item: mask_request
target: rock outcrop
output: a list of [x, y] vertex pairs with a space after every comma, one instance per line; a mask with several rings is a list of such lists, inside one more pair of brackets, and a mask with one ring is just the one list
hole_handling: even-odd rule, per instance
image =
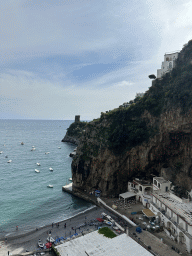
[[106, 114], [102, 114], [100, 118], [86, 124], [82, 130], [77, 149], [77, 156], [74, 157], [72, 164], [72, 170], [73, 188], [91, 191], [95, 189], [101, 190], [104, 196], [111, 195], [115, 195], [127, 191], [127, 182], [134, 177], [152, 179], [152, 177], [161, 175], [170, 180], [176, 185], [183, 187], [190, 192], [192, 188], [192, 85], [192, 41], [183, 49], [179, 55], [176, 68], [166, 75], [161, 79], [156, 79], [153, 84], [141, 99], [136, 99], [134, 103], [129, 107], [125, 109], [117, 109]]
[[78, 138], [73, 137], [69, 136], [66, 134], [62, 140], [62, 142], [68, 142], [73, 144], [78, 145], [79, 141]]

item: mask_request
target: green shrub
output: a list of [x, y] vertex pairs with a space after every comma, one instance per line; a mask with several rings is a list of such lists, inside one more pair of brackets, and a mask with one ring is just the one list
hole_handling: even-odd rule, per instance
[[102, 234], [107, 237], [109, 238], [113, 238], [117, 236], [116, 235], [111, 229], [107, 227], [102, 227], [104, 228], [100, 228], [98, 232], [101, 234]]

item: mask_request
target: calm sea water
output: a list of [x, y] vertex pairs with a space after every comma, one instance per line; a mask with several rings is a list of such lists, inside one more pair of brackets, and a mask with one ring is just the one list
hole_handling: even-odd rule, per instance
[[[73, 151], [75, 146], [71, 144], [63, 143], [61, 141], [65, 134], [66, 130], [73, 121], [16, 120], [0, 120], [0, 151], [4, 151], [0, 155], [0, 237], [13, 232], [17, 226], [24, 231], [29, 230], [55, 222], [57, 222], [68, 218], [91, 207], [93, 205], [64, 192], [62, 192], [62, 186], [69, 182], [68, 180], [71, 176], [71, 159], [68, 154]], [[34, 169], [38, 169], [41, 173], [36, 173]], [[53, 188], [47, 188], [49, 184], [53, 185]], [[33, 145], [36, 151], [31, 151]], [[50, 166], [54, 171], [52, 172], [49, 170]], [[7, 164], [8, 159], [13, 161]], [[41, 163], [40, 167], [35, 163]], [[51, 152], [46, 155], [45, 152]], [[24, 145], [20, 144], [24, 141]]]

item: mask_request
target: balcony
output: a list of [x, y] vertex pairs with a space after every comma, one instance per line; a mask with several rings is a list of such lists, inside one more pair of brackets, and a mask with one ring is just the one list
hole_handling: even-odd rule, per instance
[[162, 211], [162, 208], [161, 208], [153, 202], [151, 202], [151, 205], [155, 206], [164, 216], [170, 220], [173, 225], [174, 225], [182, 232], [191, 240], [192, 240], [192, 235], [191, 235], [178, 224], [174, 219], [170, 217], [164, 209]]

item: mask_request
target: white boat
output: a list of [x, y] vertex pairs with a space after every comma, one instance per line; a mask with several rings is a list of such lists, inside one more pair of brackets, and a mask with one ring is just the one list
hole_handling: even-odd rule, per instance
[[43, 248], [44, 248], [44, 245], [40, 239], [38, 241], [38, 247]]
[[31, 151], [35, 151], [35, 148], [32, 148]]
[[0, 154], [4, 153], [2, 152], [4, 151], [0, 151]]
[[53, 185], [47, 185], [47, 187], [52, 188], [53, 188]]
[[49, 154], [51, 152], [45, 152], [45, 154]]
[[53, 168], [50, 167], [49, 170], [52, 171], [53, 171]]
[[61, 149], [61, 147], [58, 147], [58, 149]]
[[51, 237], [47, 237], [47, 241], [53, 243], [56, 241]]
[[69, 181], [72, 181], [72, 178], [69, 178]]
[[35, 146], [32, 146], [32, 148], [35, 148]]
[[35, 163], [39, 166], [40, 166], [40, 163]]
[[35, 172], [37, 173], [41, 172], [39, 170], [35, 169]]
[[8, 160], [7, 163], [11, 163], [12, 161], [13, 160]]

